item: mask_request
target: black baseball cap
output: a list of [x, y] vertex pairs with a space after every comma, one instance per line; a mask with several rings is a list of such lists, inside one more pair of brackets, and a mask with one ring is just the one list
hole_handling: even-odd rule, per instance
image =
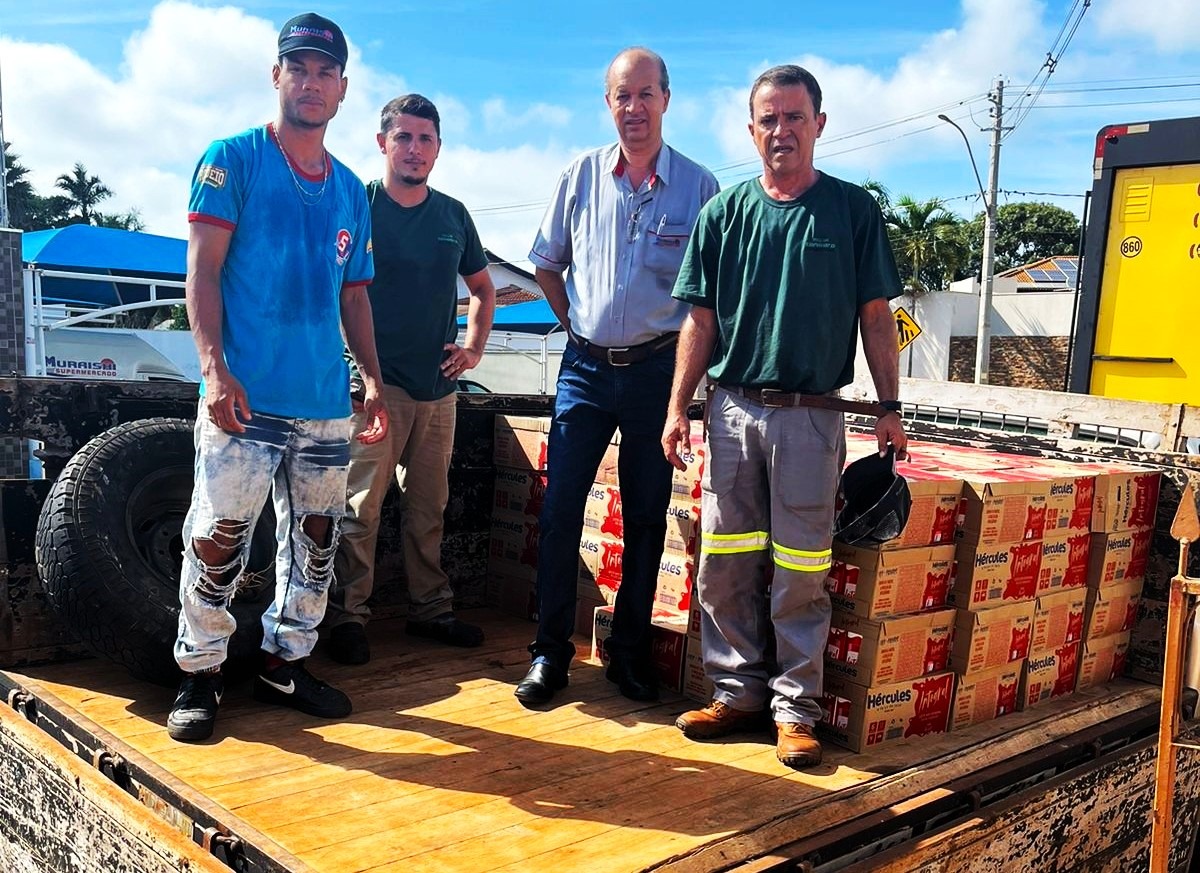
[[312, 12], [295, 16], [285, 23], [279, 34], [278, 47], [278, 56], [283, 57], [298, 50], [311, 50], [323, 53], [333, 58], [344, 70], [348, 54], [347, 42], [341, 29], [333, 21]]

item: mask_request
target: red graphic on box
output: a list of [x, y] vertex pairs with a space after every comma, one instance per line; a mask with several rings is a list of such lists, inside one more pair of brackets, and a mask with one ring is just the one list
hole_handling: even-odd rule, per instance
[[1110, 673], [1108, 677], [1110, 681], [1119, 677], [1124, 674], [1127, 657], [1127, 649], [1119, 652], [1115, 655]]
[[1090, 547], [1090, 533], [1084, 532], [1068, 538], [1068, 565], [1064, 573], [1061, 585], [1064, 588], [1084, 586], [1087, 581], [1088, 562]]
[[601, 543], [603, 549], [600, 562], [599, 575], [620, 577], [622, 569], [623, 549], [623, 544], [605, 541]]
[[869, 724], [867, 733], [866, 744], [868, 746], [880, 743], [885, 739], [887, 720], [877, 720]]
[[1043, 538], [1045, 526], [1046, 512], [1046, 507], [1044, 504], [1036, 509], [1031, 506], [1027, 509], [1027, 515], [1024, 527], [1024, 539], [1029, 540], [1039, 540]]
[[942, 573], [927, 572], [926, 584], [922, 600], [922, 608], [930, 608], [945, 605], [948, 596], [949, 588], [950, 570], [948, 566]]
[[1024, 600], [1035, 596], [1043, 548], [1040, 541], [1013, 545], [1010, 549], [1010, 574], [1005, 586], [1002, 597], [1006, 600]]
[[1126, 613], [1118, 632], [1129, 630], [1136, 622], [1138, 607], [1138, 599], [1135, 597], [1130, 599], [1126, 606]]
[[528, 566], [535, 568], [538, 566], [538, 557], [539, 529], [537, 523], [533, 522], [525, 522], [525, 538], [523, 547], [520, 555], [519, 562]]
[[1146, 573], [1153, 529], [1144, 529], [1131, 532], [1132, 545], [1131, 556], [1125, 578], [1127, 580], [1143, 577]]
[[600, 528], [601, 532], [618, 537], [623, 537], [623, 522], [621, 498], [619, 489], [610, 487], [608, 489], [609, 496], [606, 516]]
[[947, 667], [950, 655], [951, 636], [947, 635], [939, 638], [927, 638], [923, 670], [924, 674], [944, 671]]
[[1014, 627], [1011, 629], [1010, 644], [1009, 661], [1016, 661], [1027, 657], [1029, 650], [1031, 635], [1031, 628], [1028, 624], [1021, 628]]
[[913, 682], [913, 690], [917, 693], [914, 707], [915, 713], [904, 732], [904, 737], [919, 736], [944, 731], [947, 722], [955, 678], [954, 674], [948, 673], [937, 677]]
[[1073, 642], [1082, 638], [1084, 622], [1084, 612], [1082, 610], [1071, 612], [1068, 617], [1065, 642]]
[[540, 516], [543, 507], [546, 489], [546, 481], [544, 476], [534, 474], [530, 478], [530, 483], [529, 494], [524, 509], [525, 514], [537, 516]]
[[1130, 513], [1127, 525], [1132, 528], [1149, 526], [1153, 524], [1155, 509], [1158, 497], [1159, 483], [1158, 473], [1138, 476], [1134, 479]]
[[1076, 682], [1076, 674], [1078, 667], [1078, 657], [1079, 645], [1074, 643], [1061, 647], [1056, 651], [1057, 659], [1058, 674], [1053, 686], [1052, 697], [1070, 693], [1074, 690]]
[[954, 507], [944, 508], [935, 506], [931, 537], [931, 542], [936, 543], [953, 540], [956, 520], [956, 513]]
[[1070, 529], [1087, 529], [1091, 519], [1095, 488], [1095, 479], [1091, 477], [1082, 477], [1075, 480], [1075, 505], [1071, 515], [1070, 524]]
[[1015, 678], [1010, 682], [999, 684], [997, 688], [997, 695], [995, 711], [995, 716], [1000, 716], [1015, 711], [1018, 691], [1018, 683]]

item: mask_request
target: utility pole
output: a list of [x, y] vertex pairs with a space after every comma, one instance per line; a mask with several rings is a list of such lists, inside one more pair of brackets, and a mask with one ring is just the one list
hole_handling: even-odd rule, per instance
[[975, 377], [975, 384], [988, 384], [989, 376], [992, 298], [994, 274], [994, 256], [997, 216], [998, 179], [1003, 115], [1003, 80], [997, 76], [989, 99], [993, 105], [991, 113], [993, 118], [987, 194], [985, 202], [985, 216], [981, 274], [981, 291], [978, 314]]

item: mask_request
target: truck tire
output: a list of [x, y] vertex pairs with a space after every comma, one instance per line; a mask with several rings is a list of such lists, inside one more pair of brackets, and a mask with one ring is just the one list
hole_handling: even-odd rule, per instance
[[[43, 503], [37, 527], [36, 550], [39, 575], [52, 606], [93, 653], [121, 664], [137, 677], [164, 684], [175, 684], [181, 676], [172, 655], [179, 613], [179, 574], [182, 563], [182, 525], [190, 503], [194, 470], [193, 421], [156, 418], [123, 423], [93, 438], [70, 459]], [[261, 614], [274, 596], [274, 513], [269, 500], [254, 532], [245, 581], [231, 607], [238, 629], [230, 642], [227, 666], [234, 673], [250, 670], [261, 643]]]

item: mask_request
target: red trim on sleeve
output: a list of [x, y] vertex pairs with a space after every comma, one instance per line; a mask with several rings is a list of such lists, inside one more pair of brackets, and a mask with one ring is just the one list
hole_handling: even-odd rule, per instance
[[232, 231], [236, 228], [236, 224], [215, 216], [196, 212], [189, 212], [188, 217], [189, 224], [193, 222], [208, 224]]
[[343, 290], [359, 287], [366, 287], [371, 284], [371, 280], [356, 280], [343, 283]]

